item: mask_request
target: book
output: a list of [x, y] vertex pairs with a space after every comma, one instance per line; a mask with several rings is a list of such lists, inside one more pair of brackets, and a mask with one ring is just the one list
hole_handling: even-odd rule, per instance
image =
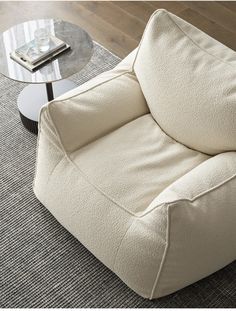
[[50, 61], [54, 60], [54, 59], [62, 53], [70, 49], [70, 47], [67, 43], [65, 46], [58, 50], [58, 49], [52, 53], [47, 55], [47, 57], [45, 57], [40, 60], [36, 63], [33, 64], [27, 61], [21, 57], [17, 54], [14, 51], [10, 53], [10, 57], [15, 61], [30, 71], [33, 72], [35, 71]]
[[16, 49], [14, 54], [21, 58], [23, 60], [33, 65], [37, 63], [52, 54], [56, 51], [61, 49], [66, 46], [65, 42], [56, 37], [51, 35], [49, 38], [49, 48], [47, 51], [43, 52], [39, 51], [36, 46], [35, 41], [36, 40], [33, 40]]

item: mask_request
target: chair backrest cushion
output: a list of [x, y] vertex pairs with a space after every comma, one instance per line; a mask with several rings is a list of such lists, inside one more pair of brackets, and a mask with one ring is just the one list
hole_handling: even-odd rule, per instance
[[174, 139], [190, 148], [212, 155], [231, 150], [236, 150], [236, 53], [230, 49], [180, 18], [164, 10], [158, 10], [151, 17], [142, 38], [134, 63], [134, 69], [153, 117], [165, 133]]

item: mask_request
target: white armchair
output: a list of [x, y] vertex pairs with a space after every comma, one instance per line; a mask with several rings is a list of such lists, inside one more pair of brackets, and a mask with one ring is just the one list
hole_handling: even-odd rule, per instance
[[235, 52], [226, 47], [176, 16], [164, 10], [158, 10], [152, 16], [147, 26], [139, 47], [114, 69], [101, 75], [72, 91], [49, 103], [41, 111], [39, 130], [38, 149], [34, 188], [36, 196], [63, 225], [100, 260], [120, 277], [129, 287], [142, 296], [152, 299], [172, 293], [214, 272], [236, 259], [236, 123]]

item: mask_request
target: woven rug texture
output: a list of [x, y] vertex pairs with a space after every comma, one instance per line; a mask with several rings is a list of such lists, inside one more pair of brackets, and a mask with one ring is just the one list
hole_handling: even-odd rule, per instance
[[[124, 308], [205, 307], [236, 307], [236, 262], [208, 277], [176, 293], [163, 298], [152, 301], [141, 298], [131, 290], [114, 274], [95, 258], [83, 245], [64, 229], [36, 198], [32, 190], [36, 150], [36, 143], [37, 137], [26, 130], [21, 123], [16, 103], [20, 91], [24, 88], [25, 84], [12, 81], [0, 75], [0, 308], [65, 308], [88, 307], [101, 308], [116, 307]], [[95, 43], [94, 55], [88, 65], [78, 74], [70, 78], [79, 85], [83, 83], [102, 72], [112, 68], [121, 60]], [[33, 101], [28, 105], [34, 105]]]

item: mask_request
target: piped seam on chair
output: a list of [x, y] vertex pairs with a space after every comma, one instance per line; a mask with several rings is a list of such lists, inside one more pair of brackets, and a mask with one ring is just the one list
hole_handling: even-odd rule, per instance
[[[46, 184], [47, 184], [46, 188], [48, 185], [50, 180], [53, 173], [58, 166], [62, 161], [62, 160], [66, 158], [67, 154], [61, 141], [59, 134], [52, 118], [50, 112], [48, 108], [49, 107], [48, 105], [41, 109], [40, 114], [40, 118], [41, 120], [41, 116], [44, 110], [45, 109], [48, 114], [48, 118], [49, 118], [52, 124], [60, 146], [61, 148], [62, 154], [63, 152], [62, 157], [55, 165], [49, 174]], [[46, 136], [49, 142], [51, 142], [55, 147], [55, 143]], [[39, 127], [39, 136], [41, 133], [41, 124]], [[57, 148], [59, 147], [57, 146], [56, 146]]]
[[[145, 34], [147, 30], [148, 26], [150, 23], [153, 17], [156, 15], [158, 16], [161, 12], [163, 12], [167, 15], [168, 15], [172, 22], [175, 24], [175, 23], [169, 15], [167, 11], [163, 9], [159, 9], [154, 12], [153, 13], [150, 18], [147, 24], [141, 40], [136, 53], [132, 66], [132, 72], [136, 75], [134, 68], [135, 64], [137, 60], [138, 55], [144, 39]], [[164, 130], [157, 122], [153, 117], [154, 120], [163, 132], [171, 139], [177, 143], [184, 145], [187, 148], [191, 150], [199, 152], [199, 150], [196, 150], [178, 141], [165, 132]], [[210, 156], [212, 155], [203, 152], [201, 153], [208, 155], [206, 156]], [[148, 102], [144, 94], [143, 94], [145, 98], [146, 102]], [[150, 110], [151, 114], [152, 116], [152, 112]], [[177, 25], [176, 25], [177, 27], [179, 26]], [[180, 30], [183, 32], [181, 29]], [[187, 37], [187, 34], [186, 35]], [[141, 85], [140, 86], [141, 88]]]
[[[233, 68], [236, 66], [234, 66], [228, 62], [217, 56], [211, 53], [202, 47], [189, 36], [173, 19], [167, 10], [162, 9], [158, 9], [152, 14], [147, 24], [141, 40], [136, 54], [135, 58], [133, 62], [132, 69], [134, 72], [134, 68], [136, 61], [137, 58], [147, 29], [149, 24], [154, 16], [159, 14], [162, 12], [166, 13], [175, 26], [189, 39], [192, 43], [204, 52], [209, 55], [221, 62], [226, 64]], [[224, 44], [213, 38], [215, 41], [222, 45], [224, 45]], [[230, 50], [232, 50], [232, 52], [236, 52], [229, 48], [227, 45], [226, 47]], [[202, 31], [203, 33], [207, 35], [206, 33]]]
[[149, 19], [149, 20], [146, 26], [140, 42], [138, 47], [137, 52], [133, 61], [132, 67], [132, 71], [135, 73], [134, 67], [139, 53], [140, 49], [144, 39], [144, 37], [146, 33], [148, 27], [152, 19], [155, 15], [159, 15], [162, 12], [166, 12], [167, 14], [167, 11], [163, 9], [159, 9], [155, 11], [154, 11], [150, 18]]
[[[48, 104], [45, 108], [48, 113], [50, 119], [52, 123], [59, 141], [59, 142], [64, 153], [67, 154], [67, 152], [62, 142], [62, 139], [57, 127], [53, 119], [52, 114], [50, 110], [50, 106], [52, 103], [56, 103], [63, 102], [70, 99], [86, 93], [96, 88], [97, 87], [109, 82], [115, 79], [127, 74], [131, 74], [134, 72], [131, 70], [127, 71], [125, 71], [120, 74], [110, 78], [106, 80], [101, 82], [102, 83], [97, 84], [90, 88], [66, 99], [60, 100], [54, 100], [48, 103]], [[74, 150], [72, 151], [74, 152], [80, 149], [80, 147]], [[41, 114], [43, 110], [41, 110], [40, 117], [41, 115]]]
[[[49, 175], [46, 182], [45, 188], [48, 189], [49, 183], [54, 172], [61, 162], [65, 159], [65, 154], [54, 166], [49, 174]], [[48, 190], [46, 195], [46, 199], [45, 202], [47, 203], [48, 196], [47, 194], [51, 194], [50, 193]]]
[[[54, 100], [48, 103], [45, 107], [46, 110], [54, 128], [60, 144], [62, 149], [66, 155], [67, 153], [62, 142], [61, 136], [53, 119], [50, 107], [53, 103], [58, 103], [63, 102], [67, 100], [71, 99], [80, 95], [88, 92], [93, 89], [119, 77], [128, 73], [130, 73], [133, 71], [125, 71], [120, 74], [110, 78], [89, 88], [75, 95], [62, 100]], [[40, 116], [41, 117], [42, 112], [43, 114], [43, 109], [41, 109]], [[96, 78], [97, 77], [93, 78], [96, 79]]]
[[[46, 188], [47, 186], [50, 178], [56, 168], [63, 159], [65, 159], [65, 154], [61, 154], [61, 156], [60, 160], [56, 162], [56, 163], [51, 170], [51, 171], [48, 176], [46, 183]], [[35, 168], [35, 176], [33, 182], [33, 190], [35, 187], [35, 183], [37, 171], [38, 161], [38, 156], [36, 157]], [[50, 144], [51, 142], [53, 146], [55, 146], [50, 139], [46, 138]], [[38, 137], [37, 144], [37, 150], [39, 150], [38, 147], [39, 142], [39, 138]]]
[[214, 186], [198, 194], [192, 198], [183, 198], [177, 199], [173, 201], [165, 202], [163, 202], [155, 206], [151, 209], [140, 216], [141, 217], [142, 217], [150, 213], [160, 206], [164, 204], [174, 204], [180, 202], [188, 202], [192, 203], [199, 198], [204, 196], [205, 195], [214, 191], [215, 190], [216, 190], [222, 186], [223, 186], [232, 180], [236, 178], [236, 173], [234, 174], [228, 178]]
[[84, 148], [94, 143], [114, 132], [118, 130], [122, 127], [138, 119], [139, 118], [150, 114], [150, 112], [148, 112], [141, 115], [137, 116], [136, 116], [128, 121], [126, 121], [123, 125], [123, 123], [118, 126], [118, 127], [110, 129], [110, 131], [102, 134], [100, 137], [97, 137], [88, 142], [83, 145], [82, 145], [78, 148], [70, 152], [70, 156], [71, 155]]
[[[188, 39], [196, 46], [201, 50], [207, 54], [211, 56], [217, 60], [230, 66], [231, 67], [235, 68], [236, 66], [235, 66], [219, 57], [211, 53], [202, 47], [182, 29], [173, 19], [168, 12], [166, 12], [168, 16], [173, 23]], [[223, 45], [222, 43], [215, 39], [214, 40], [218, 42], [218, 43]], [[233, 53], [234, 51], [228, 47], [227, 48], [231, 50], [232, 50]], [[207, 35], [206, 33], [202, 31], [203, 33]]]
[[[131, 75], [133, 71], [134, 70], [128, 70], [121, 72], [121, 73], [109, 78], [108, 79], [101, 82], [90, 87], [91, 88], [85, 89], [85, 90], [78, 93], [67, 98], [59, 100], [56, 100], [56, 99], [50, 102], [49, 104], [54, 103], [63, 102], [72, 99], [88, 92], [104, 84], [122, 76], [130, 73]], [[100, 76], [101, 75], [99, 75], [94, 78], [86, 82], [85, 84], [93, 80], [93, 79], [96, 80], [96, 78]], [[110, 72], [108, 71], [104, 72], [106, 73]], [[113, 70], [109, 71], [112, 72], [112, 71]]]
[[68, 154], [66, 154], [66, 157], [69, 162], [78, 169], [81, 174], [91, 186], [92, 186], [99, 192], [109, 200], [119, 207], [120, 208], [129, 214], [137, 218], [141, 218], [147, 215], [155, 210], [160, 207], [166, 205], [174, 204], [180, 202], [193, 202], [199, 198], [219, 188], [232, 180], [236, 177], [236, 173], [222, 182], [202, 192], [191, 199], [187, 198], [183, 198], [172, 201], [167, 202], [163, 202], [155, 206], [150, 210], [146, 212], [140, 213], [141, 212], [135, 213], [134, 213], [130, 211], [125, 207], [109, 196], [101, 189], [98, 186], [91, 182], [89, 178], [74, 161], [70, 158]]
[[[171, 221], [170, 212], [172, 205], [174, 208], [175, 203], [182, 202], [186, 202], [186, 201], [191, 203], [205, 195], [207, 193], [211, 192], [216, 189], [217, 189], [222, 185], [223, 185], [232, 180], [236, 177], [236, 174], [235, 174], [222, 183], [218, 184], [217, 186], [213, 187], [208, 191], [206, 191], [194, 197], [192, 200], [188, 199], [181, 199], [171, 202], [165, 203], [161, 203], [167, 206], [167, 218], [166, 237], [166, 246], [163, 255], [161, 263], [159, 269], [157, 273], [156, 279], [154, 283], [150, 298], [151, 299], [155, 298], [154, 296], [156, 290], [158, 286], [161, 274], [164, 268], [169, 248], [170, 248], [170, 240], [171, 242], [170, 235]], [[161, 205], [157, 205], [153, 210], [160, 206]], [[157, 293], [155, 296], [159, 297]], [[157, 292], [158, 294], [158, 289]]]
[[77, 164], [72, 160], [68, 154], [67, 153], [66, 157], [69, 162], [75, 167], [77, 168], [77, 169], [87, 182], [94, 188], [110, 201], [126, 212], [132, 216], [137, 217], [137, 215], [135, 213], [131, 212], [125, 207], [119, 203], [111, 197], [109, 196], [101, 189], [96, 185], [90, 181], [89, 177], [85, 174]]
[[[208, 154], [204, 152], [200, 151], [196, 149], [191, 148], [191, 147], [184, 144], [185, 143], [180, 142], [165, 132], [164, 130], [153, 116], [151, 109], [150, 111], [150, 115], [161, 131], [162, 133], [163, 134], [168, 138], [170, 142], [178, 144], [184, 147], [188, 150], [202, 154], [206, 156], [210, 157], [214, 156], [212, 154]], [[147, 101], [145, 97], [146, 103]]]
[[133, 218], [130, 224], [126, 230], [122, 238], [121, 239], [119, 244], [117, 250], [114, 260], [112, 272], [113, 270], [116, 273], [115, 269], [116, 265], [117, 258], [123, 242], [128, 233], [131, 228], [131, 227], [134, 223], [136, 219], [137, 220], [136, 218]]
[[[52, 102], [49, 102], [47, 106], [43, 107], [43, 109], [41, 109], [40, 114], [40, 118], [39, 123], [40, 125], [41, 116], [44, 112], [45, 114], [44, 109], [48, 115], [48, 117], [50, 120], [55, 131], [56, 137], [57, 135], [58, 142], [61, 148], [61, 150], [64, 154], [65, 156], [66, 152], [66, 151], [63, 144], [62, 143], [61, 138], [59, 134], [56, 126], [52, 117], [51, 118], [51, 114], [49, 108], [49, 104]], [[41, 132], [41, 124], [40, 126], [40, 134]], [[50, 140], [52, 143], [53, 144], [55, 145], [55, 143]]]
[[135, 217], [140, 218], [141, 218], [147, 215], [155, 210], [159, 207], [164, 205], [165, 204], [172, 204], [180, 202], [193, 202], [199, 198], [217, 189], [226, 184], [235, 178], [236, 178], [236, 173], [231, 176], [220, 183], [200, 193], [191, 199], [189, 198], [183, 198], [172, 201], [167, 202], [163, 202], [153, 207], [153, 208], [146, 212], [140, 213], [134, 213], [130, 211], [125, 207], [117, 202], [112, 198], [109, 196], [96, 185], [92, 183], [88, 177], [70, 157], [65, 151], [65, 156], [69, 162], [77, 168], [91, 186], [92, 186], [104, 196], [116, 205], [129, 214]]
[[[37, 154], [35, 164], [35, 174], [32, 187], [35, 189], [35, 184], [37, 171], [38, 163], [38, 159], [39, 145], [40, 137], [42, 130], [40, 125], [39, 124], [39, 128], [37, 140], [37, 147], [36, 145]], [[49, 172], [49, 178], [48, 176], [47, 185], [49, 181], [49, 179], [57, 165], [58, 165], [65, 156], [65, 154], [63, 155], [62, 153], [62, 158], [56, 163], [54, 168], [52, 170], [50, 174]], [[54, 147], [60, 151], [63, 151], [50, 139], [49, 139], [47, 135], [45, 135], [45, 137]], [[39, 118], [40, 117], [41, 119], [41, 116], [43, 109], [41, 109]], [[51, 122], [53, 122], [52, 119]], [[50, 118], [50, 115], [49, 116]]]
[[153, 286], [152, 291], [151, 289], [150, 299], [153, 299], [154, 297], [155, 292], [158, 285], [159, 280], [166, 260], [169, 247], [170, 241], [170, 216], [169, 209], [170, 211], [170, 206], [169, 204], [165, 204], [166, 208], [166, 234], [165, 232], [166, 239], [166, 243], [162, 258], [161, 262], [159, 266]]
[[36, 159], [34, 167], [34, 172], [35, 172], [33, 181], [32, 186], [33, 189], [35, 189], [36, 178], [38, 163], [39, 146], [39, 139], [41, 131], [41, 127], [39, 127], [38, 135], [37, 138], [36, 153]]

